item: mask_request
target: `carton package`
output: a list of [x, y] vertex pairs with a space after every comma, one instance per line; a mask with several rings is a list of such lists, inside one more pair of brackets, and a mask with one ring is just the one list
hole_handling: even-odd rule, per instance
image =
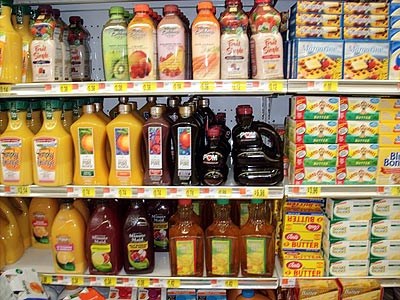
[[389, 28], [396, 28], [396, 29], [400, 28], [400, 16], [394, 16], [396, 17], [391, 17], [390, 20]]
[[390, 48], [389, 73], [389, 79], [392, 80], [400, 80], [400, 41], [395, 41], [397, 42], [390, 42]]
[[372, 184], [376, 184], [377, 172], [377, 167], [373, 166], [338, 166], [337, 169], [336, 184], [353, 185]]
[[[311, 26], [308, 25], [304, 26], [294, 26], [289, 28], [289, 39], [304, 38], [327, 39], [333, 40], [336, 39], [342, 39], [343, 36], [341, 27], [333, 26]], [[387, 40], [388, 33], [386, 29], [386, 38]]]
[[351, 300], [351, 299], [355, 300], [359, 299], [360, 300], [364, 299], [367, 300], [380, 300], [383, 295], [383, 289], [378, 281], [374, 279], [360, 279], [354, 278], [348, 279], [338, 278], [338, 283], [341, 288], [341, 299]]
[[370, 253], [370, 240], [358, 241], [336, 241], [334, 240], [330, 241], [324, 234], [323, 239], [323, 249], [325, 257], [330, 260], [334, 259], [353, 260], [368, 260]]
[[396, 3], [398, 2], [394, 3], [391, 3], [389, 13], [390, 16], [393, 17], [400, 16], [400, 3]]
[[338, 15], [342, 14], [342, 1], [317, 1], [299, 0], [298, 2], [291, 7], [290, 13], [291, 15], [295, 15], [297, 13], [311, 13], [332, 14], [338, 14]]
[[297, 185], [311, 185], [315, 184], [322, 185], [332, 185], [336, 184], [336, 177], [337, 167], [298, 167], [290, 164], [289, 169], [289, 179], [290, 183]]
[[369, 260], [346, 260], [330, 259], [330, 260], [325, 257], [326, 263], [326, 276], [344, 277], [367, 276], [369, 267]]
[[137, 293], [138, 297], [136, 298], [139, 300], [159, 300], [166, 299], [166, 289], [160, 288], [138, 288]]
[[294, 165], [298, 166], [313, 167], [332, 167], [336, 166], [337, 158], [337, 152], [338, 144], [296, 144], [290, 141], [289, 148], [289, 162]]
[[397, 110], [391, 109], [384, 109], [379, 111], [379, 118], [380, 122], [392, 122], [399, 121], [400, 119], [400, 109], [395, 109]]
[[324, 219], [322, 211], [312, 212], [287, 211], [286, 211], [283, 218], [283, 232], [322, 232], [323, 225]]
[[291, 99], [291, 117], [296, 120], [338, 120], [339, 104], [340, 97], [336, 96], [293, 96]]
[[367, 79], [386, 80], [388, 77], [389, 44], [388, 42], [382, 41], [345, 41], [344, 50], [344, 56], [343, 79], [351, 79], [362, 80]]
[[368, 121], [379, 120], [379, 111], [380, 97], [354, 97], [340, 96], [340, 105], [339, 120], [343, 121], [348, 120], [352, 120], [359, 121], [363, 120]]
[[340, 27], [342, 23], [342, 15], [328, 14], [324, 14], [302, 13], [297, 13], [297, 14], [291, 17], [289, 22], [290, 26], [290, 27], [303, 26], [327, 26]]
[[344, 27], [343, 30], [343, 38], [347, 40], [375, 40], [384, 41], [389, 39], [389, 32], [388, 28], [372, 27]]
[[343, 199], [337, 199], [327, 198], [326, 203], [325, 212], [329, 219], [334, 221], [339, 220], [370, 220], [372, 217], [372, 211], [373, 203], [372, 199], [349, 199], [351, 200]]
[[370, 258], [373, 259], [373, 258], [385, 260], [400, 260], [400, 240], [390, 240], [374, 239], [374, 237], [371, 241], [370, 254]]
[[338, 167], [355, 166], [377, 166], [378, 162], [378, 156], [379, 144], [338, 144], [338, 158], [337, 165]]
[[374, 220], [372, 221], [371, 230], [371, 239], [376, 238], [381, 239], [396, 240], [400, 240], [400, 220]]
[[286, 277], [319, 277], [323, 276], [324, 272], [324, 261], [321, 252], [299, 252], [283, 251], [280, 255], [280, 260], [282, 268], [282, 275]]
[[316, 252], [321, 249], [322, 241], [322, 232], [311, 232], [313, 231], [305, 232], [283, 231], [281, 238], [281, 249], [287, 251], [305, 251]]
[[400, 199], [393, 198], [389, 198], [387, 199], [374, 199], [373, 202], [373, 206], [372, 213], [373, 211], [373, 216], [372, 216], [374, 220], [385, 220], [389, 219], [396, 220], [400, 220]]
[[205, 290], [201, 289], [197, 291], [197, 300], [225, 300], [227, 299], [226, 290], [220, 290], [216, 289], [210, 290]]
[[323, 198], [287, 198], [283, 206], [283, 210], [284, 212], [288, 211], [309, 212], [317, 212], [321, 211], [321, 207], [325, 202]]
[[327, 300], [339, 300], [340, 290], [335, 279], [298, 279], [296, 281], [295, 292], [294, 290], [296, 300], [317, 299], [317, 298]]
[[386, 122], [384, 121], [379, 123], [380, 128], [379, 129], [380, 135], [395, 135], [400, 134], [400, 120], [392, 122]]
[[400, 145], [400, 133], [398, 134], [386, 134], [388, 135], [383, 134], [379, 136], [379, 138], [378, 142], [380, 145], [382, 150], [379, 152], [384, 152], [385, 149], [392, 148], [397, 146]]
[[344, 14], [349, 14], [374, 15], [387, 15], [389, 12], [389, 5], [388, 3], [380, 2], [349, 2], [345, 1], [343, 5], [343, 10]]
[[167, 292], [167, 300], [197, 300], [196, 294], [196, 290], [192, 289], [168, 289]]
[[[395, 139], [388, 142], [399, 143], [392, 146], [380, 147], [379, 152], [378, 167], [377, 184], [389, 185], [394, 184], [400, 184], [400, 149], [398, 145], [400, 142], [400, 136], [393, 138]], [[387, 138], [391, 136], [381, 136]], [[383, 139], [382, 137], [382, 142], [386, 142]]]
[[289, 130], [288, 134], [289, 140], [296, 144], [335, 144], [337, 139], [337, 135], [338, 121], [305, 120], [296, 120], [289, 118], [288, 120]]
[[391, 110], [400, 110], [400, 98], [383, 98], [384, 101], [380, 101], [379, 108], [380, 111]]
[[381, 28], [388, 28], [389, 23], [389, 19], [388, 15], [370, 15], [360, 14], [356, 15], [352, 14], [347, 14], [343, 16], [343, 23], [344, 27], [366, 27], [366, 28], [370, 27]]
[[326, 216], [325, 218], [324, 229], [324, 233], [329, 240], [344, 240], [359, 241], [368, 240], [370, 236], [370, 221], [367, 220], [363, 221], [362, 220], [356, 221], [335, 221], [329, 220]]
[[397, 42], [400, 41], [400, 29], [398, 28], [393, 28], [395, 29], [391, 29], [390, 28], [388, 37], [389, 41], [393, 42]]
[[400, 260], [383, 260], [372, 258], [374, 259], [370, 259], [369, 275], [372, 276], [400, 276]]
[[364, 143], [362, 144], [369, 143], [378, 143], [379, 131], [379, 121], [339, 121], [338, 126], [338, 132], [337, 139], [338, 143]]

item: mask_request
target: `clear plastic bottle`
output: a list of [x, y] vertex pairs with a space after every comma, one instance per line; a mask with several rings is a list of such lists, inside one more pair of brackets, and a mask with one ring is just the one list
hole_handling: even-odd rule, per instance
[[59, 38], [60, 38], [61, 45], [62, 59], [62, 73], [63, 81], [70, 81], [72, 80], [71, 75], [71, 54], [70, 47], [68, 42], [68, 38], [69, 30], [68, 26], [62, 19], [60, 15], [60, 10], [58, 9], [53, 9], [54, 18], [55, 18], [57, 24], [55, 28], [59, 28], [60, 32]]
[[40, 129], [42, 125], [42, 120], [41, 105], [40, 101], [36, 100], [32, 101], [30, 101], [29, 104], [27, 112], [26, 122], [28, 127], [32, 132], [34, 134], [36, 134]]

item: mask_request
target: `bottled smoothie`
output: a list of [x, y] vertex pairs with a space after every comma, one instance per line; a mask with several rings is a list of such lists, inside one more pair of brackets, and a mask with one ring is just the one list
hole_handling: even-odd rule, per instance
[[8, 125], [8, 106], [7, 102], [1, 101], [0, 104], [0, 134], [4, 132], [6, 129]]
[[47, 99], [42, 101], [43, 119], [44, 119], [42, 127], [38, 133], [33, 137], [33, 156], [34, 160], [33, 167], [34, 183], [38, 185], [47, 186], [55, 186], [66, 185], [72, 183], [73, 171], [73, 145], [71, 136], [64, 128], [61, 121], [62, 107], [62, 101], [55, 99]]
[[119, 115], [109, 123], [106, 127], [108, 139], [111, 149], [111, 163], [109, 175], [109, 185], [143, 185], [143, 168], [141, 155], [142, 128], [143, 124], [142, 121], [134, 117], [131, 112], [131, 106], [127, 104], [119, 104]]
[[31, 202], [29, 206], [29, 216], [31, 227], [31, 235], [32, 245], [34, 248], [45, 249], [50, 249], [50, 244], [51, 228], [55, 217], [58, 211], [59, 207], [57, 199], [51, 198], [32, 198]]
[[83, 115], [75, 122], [71, 126], [71, 132], [73, 143], [74, 143], [75, 163], [73, 183], [77, 185], [107, 185], [109, 172], [106, 156], [106, 142], [107, 138], [106, 131], [106, 122], [96, 114], [94, 105], [83, 105]]
[[0, 32], [2, 33], [1, 37], [0, 49], [1, 53], [0, 68], [0, 83], [20, 83], [22, 79], [22, 68], [23, 64], [22, 59], [22, 40], [19, 34], [15, 30], [12, 25], [11, 21], [12, 5], [13, 1], [9, 0], [1, 0], [0, 3], [1, 12], [0, 17]]
[[12, 17], [14, 27], [17, 32], [21, 37], [22, 41], [22, 74], [21, 83], [28, 83], [32, 82], [32, 69], [30, 53], [30, 44], [33, 38], [30, 29], [30, 7], [27, 5], [15, 5], [13, 8], [13, 19]]
[[35, 101], [29, 101], [29, 105], [28, 107], [26, 120], [27, 126], [31, 131], [35, 135], [40, 129], [42, 125], [42, 117], [41, 106], [41, 102], [37, 100], [33, 100]]
[[220, 79], [220, 26], [218, 21], [213, 14], [213, 6], [212, 2], [206, 1], [201, 1], [198, 5], [198, 14], [194, 20], [192, 26], [192, 59], [193, 79], [197, 80], [206, 79]]
[[161, 80], [184, 79], [186, 78], [186, 68], [185, 64], [186, 56], [186, 34], [183, 22], [178, 15], [178, 6], [170, 4], [171, 5], [165, 5], [163, 10], [164, 16], [157, 28], [158, 59], [159, 76]]
[[118, 80], [129, 80], [127, 36], [127, 24], [124, 18], [124, 8], [120, 6], [112, 6], [109, 11], [109, 19], [103, 28], [102, 35], [102, 45], [103, 61], [105, 80], [109, 81]]
[[135, 13], [134, 17], [128, 25], [127, 34], [128, 55], [129, 73], [131, 80], [153, 80], [157, 79], [157, 52], [156, 27], [149, 14], [149, 6], [146, 4], [136, 4], [134, 9]]
[[230, 209], [229, 200], [225, 199], [218, 199], [214, 208], [214, 222], [205, 230], [206, 242], [205, 246], [206, 260], [206, 266], [207, 276], [238, 276], [240, 263], [239, 248], [239, 228], [234, 224], [230, 218]]
[[0, 180], [1, 183], [7, 185], [29, 185], [33, 183], [32, 156], [32, 140], [34, 135], [26, 125], [26, 119], [28, 102], [23, 100], [16, 101], [8, 101], [9, 109], [9, 120], [7, 128], [0, 136], [1, 165]]
[[97, 205], [87, 225], [86, 240], [86, 252], [88, 257], [89, 273], [99, 275], [117, 275], [121, 269], [122, 265], [121, 248], [121, 226], [117, 213], [109, 205], [107, 199], [100, 199], [96, 201]]
[[68, 42], [68, 38], [69, 30], [68, 25], [61, 19], [60, 14], [60, 10], [58, 9], [53, 9], [53, 14], [56, 21], [56, 30], [59, 31], [59, 38], [61, 51], [62, 69], [62, 75], [63, 81], [70, 81], [72, 80], [71, 75], [71, 54], [70, 47]]
[[86, 229], [84, 219], [77, 209], [72, 205], [73, 199], [66, 199], [62, 205], [54, 220], [51, 230], [51, 244], [54, 268], [56, 273], [70, 273], [81, 274], [85, 272], [87, 268], [87, 264], [85, 252], [85, 239]]
[[124, 269], [127, 274], [136, 274], [151, 273], [154, 268], [154, 261], [153, 238], [152, 227], [151, 222], [148, 216], [142, 200], [133, 200], [128, 212], [127, 217], [123, 226], [123, 251]]
[[143, 141], [145, 146], [144, 157], [145, 162], [144, 163], [144, 185], [171, 185], [171, 175], [170, 171], [171, 165], [171, 156], [170, 133], [170, 124], [163, 114], [163, 108], [160, 106], [155, 106], [151, 108], [151, 117], [145, 123], [143, 127]]
[[248, 71], [249, 67], [249, 42], [247, 32], [248, 24], [249, 20], [242, 8], [241, 0], [226, 0], [226, 9], [220, 16], [219, 20], [221, 27], [221, 79], [248, 79], [249, 77]]
[[158, 252], [165, 252], [169, 250], [169, 220], [172, 214], [171, 202], [168, 200], [155, 200], [153, 204], [149, 210], [149, 214], [151, 218], [153, 225], [154, 250]]

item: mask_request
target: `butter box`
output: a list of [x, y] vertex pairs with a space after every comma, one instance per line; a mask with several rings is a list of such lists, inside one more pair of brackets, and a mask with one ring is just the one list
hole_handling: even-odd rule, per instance
[[344, 277], [367, 276], [369, 267], [369, 260], [341, 260], [333, 259], [329, 260], [325, 257], [326, 263], [326, 276]]
[[389, 41], [393, 42], [400, 41], [400, 28], [393, 28], [389, 30], [389, 35], [388, 37]]
[[400, 134], [394, 141], [398, 141], [398, 145], [394, 145], [390, 147], [380, 147], [379, 152], [378, 167], [377, 184], [388, 185], [396, 184], [400, 184], [400, 147], [398, 146], [400, 143]]
[[323, 249], [325, 257], [330, 260], [333, 259], [338, 259], [359, 260], [365, 260], [369, 259], [370, 247], [370, 240], [360, 241], [331, 241], [324, 236], [323, 241]]
[[389, 14], [391, 17], [400, 16], [400, 3], [391, 3], [390, 7]]
[[379, 111], [379, 118], [380, 122], [389, 122], [400, 121], [400, 109], [398, 110], [388, 109], [384, 109]]
[[373, 40], [388, 40], [389, 36], [389, 32], [388, 28], [370, 27], [344, 27], [343, 30], [343, 38], [346, 39], [350, 39], [359, 40], [357, 39], [366, 40], [366, 39]]
[[343, 167], [341, 166], [337, 168], [336, 184], [354, 185], [371, 184], [376, 184], [377, 172], [377, 167], [373, 166], [347, 166]]
[[311, 26], [308, 25], [304, 26], [300, 26], [290, 27], [289, 30], [289, 38], [291, 39], [300, 38], [304, 38], [327, 39], [342, 39], [342, 29], [341, 27], [329, 26]]
[[377, 166], [378, 160], [378, 152], [379, 148], [378, 144], [338, 144], [338, 158], [337, 165], [338, 167], [355, 166]]
[[296, 15], [291, 17], [289, 23], [291, 27], [298, 26], [327, 26], [340, 27], [342, 23], [342, 15], [328, 14], [323, 14], [303, 13], [297, 13]]
[[400, 16], [395, 16], [397, 17], [391, 17], [390, 19], [390, 23], [389, 28], [400, 28]]
[[337, 144], [295, 144], [290, 141], [289, 148], [289, 159], [290, 163], [297, 166], [316, 167], [324, 166], [327, 167], [332, 166], [332, 167], [336, 166], [337, 156]]
[[360, 80], [369, 79], [386, 80], [388, 77], [389, 44], [388, 42], [382, 41], [345, 41], [344, 56], [343, 79], [353, 79]]
[[371, 27], [384, 28], [388, 28], [389, 20], [389, 19], [388, 15], [370, 15], [360, 14], [356, 15], [352, 14], [348, 14], [343, 16], [343, 25], [346, 27]]
[[373, 258], [389, 260], [400, 260], [400, 240], [390, 240], [373, 239], [371, 240], [370, 257]]
[[331, 185], [336, 184], [336, 167], [297, 167], [293, 165], [289, 165], [289, 179], [290, 183], [297, 185], [311, 185], [315, 184], [326, 185]]
[[400, 220], [400, 199], [392, 198], [389, 198], [385, 199], [373, 199], [373, 216], [372, 216], [374, 220], [391, 219], [396, 220]]
[[400, 110], [400, 98], [382, 98], [379, 105], [379, 109], [380, 111], [393, 110]]
[[322, 211], [318, 212], [306, 212], [286, 211], [283, 218], [283, 232], [322, 232], [324, 219]]
[[389, 12], [389, 5], [388, 3], [380, 2], [347, 2], [345, 1], [343, 5], [343, 10], [344, 14], [350, 14], [375, 15], [387, 15]]
[[306, 144], [332, 144], [336, 143], [337, 135], [337, 131], [338, 121], [305, 120], [294, 120], [290, 118], [288, 121], [289, 123], [289, 131], [288, 133], [290, 141], [299, 144], [305, 143]]
[[400, 240], [400, 220], [374, 220], [372, 221], [371, 230], [371, 239], [376, 238], [392, 240]]
[[397, 42], [390, 42], [390, 52], [389, 71], [389, 79], [392, 80], [400, 80], [400, 41], [395, 41]]
[[313, 13], [334, 14], [338, 14], [338, 15], [342, 14], [342, 2], [340, 1], [315, 1], [299, 0], [296, 4], [291, 7], [291, 15], [295, 15], [297, 13]]
[[400, 260], [383, 260], [372, 258], [370, 260], [369, 275], [372, 276], [400, 276]]
[[368, 240], [370, 236], [370, 221], [361, 221], [363, 220], [355, 221], [335, 221], [329, 220], [326, 216], [323, 230], [326, 235], [328, 239], [360, 241], [364, 240]]
[[341, 96], [340, 99], [340, 103], [339, 120], [345, 121], [346, 120], [353, 120], [358, 121], [365, 120], [370, 121], [375, 120], [379, 120], [379, 109], [380, 97], [351, 97]]
[[380, 129], [379, 128], [380, 135], [394, 134], [395, 135], [400, 133], [400, 120], [392, 122], [390, 122], [384, 121], [379, 123]]
[[379, 281], [375, 279], [371, 279], [361, 278], [363, 279], [352, 278], [350, 279], [340, 278], [336, 280], [341, 288], [341, 300], [359, 300], [363, 299], [368, 300], [382, 300], [383, 290]]
[[282, 275], [286, 277], [322, 277], [324, 273], [324, 261], [321, 252], [314, 252], [316, 253], [308, 252], [299, 252], [283, 251], [280, 255], [281, 264], [282, 268]]
[[316, 232], [311, 232], [313, 231], [305, 232], [283, 231], [281, 239], [281, 250], [302, 251], [308, 251], [315, 252], [321, 250], [322, 238], [322, 231]]
[[330, 220], [370, 220], [372, 217], [372, 209], [373, 203], [372, 199], [351, 199], [347, 200], [343, 199], [336, 199], [328, 198], [326, 201], [325, 212]]
[[400, 145], [400, 134], [383, 134], [379, 136], [379, 140], [378, 143], [380, 144], [382, 151], [383, 151], [388, 148], [393, 147]]
[[340, 299], [340, 291], [337, 283], [335, 279], [320, 279], [314, 278], [316, 279], [297, 279], [295, 289], [294, 291], [295, 295], [295, 299], [299, 300], [314, 299], [319, 299], [315, 297], [320, 297], [320, 299], [329, 300], [336, 300]]
[[295, 96], [291, 98], [291, 117], [296, 120], [338, 120], [339, 104], [340, 97], [336, 96]]
[[379, 121], [339, 121], [338, 125], [338, 129], [337, 142], [340, 143], [377, 143], [379, 134]]

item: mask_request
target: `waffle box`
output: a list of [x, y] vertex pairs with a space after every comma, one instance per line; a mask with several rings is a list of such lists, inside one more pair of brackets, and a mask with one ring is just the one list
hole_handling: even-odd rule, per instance
[[367, 79], [384, 80], [388, 79], [389, 44], [388, 42], [372, 41], [345, 41], [344, 50], [343, 79], [365, 80]]
[[300, 252], [284, 251], [280, 254], [280, 258], [282, 269], [282, 275], [285, 277], [319, 277], [323, 276], [324, 272], [324, 260], [321, 252]]
[[369, 40], [388, 40], [389, 36], [389, 30], [388, 28], [376, 27], [344, 27], [343, 30], [343, 38], [345, 39], [364, 40], [368, 39]]
[[330, 218], [325, 217], [324, 227], [323, 231], [326, 236], [329, 240], [344, 240], [359, 241], [368, 240], [370, 236], [370, 220], [364, 220], [352, 221], [348, 220], [344, 221], [333, 221], [328, 219]]
[[308, 25], [304, 26], [293, 26], [289, 28], [289, 39], [304, 38], [327, 39], [342, 39], [342, 28], [335, 26], [313, 26]]
[[376, 184], [377, 172], [377, 166], [366, 166], [368, 167], [362, 166], [338, 166], [337, 169], [336, 184], [343, 185], [341, 184], [348, 185], [353, 185], [372, 184]]
[[293, 96], [291, 99], [291, 117], [296, 120], [338, 120], [339, 110], [340, 97], [336, 96]]
[[338, 158], [337, 165], [338, 167], [355, 166], [355, 167], [360, 166], [368, 167], [371, 166], [377, 166], [378, 162], [378, 158], [379, 146], [378, 144], [349, 144], [338, 144]]
[[399, 2], [393, 3], [393, 0], [390, 6], [389, 15], [392, 17], [400, 16], [400, 4]]
[[355, 15], [351, 14], [351, 15], [348, 14], [343, 16], [343, 23], [344, 27], [361, 27], [366, 28], [370, 27], [381, 28], [388, 28], [389, 22], [389, 16], [387, 15], [367, 15], [363, 14]]
[[372, 258], [388, 260], [400, 260], [400, 240], [388, 240], [376, 239], [372, 239], [371, 242], [370, 253], [370, 257]]
[[333, 259], [329, 259], [325, 256], [326, 266], [326, 276], [342, 277], [346, 277], [367, 276], [368, 274], [369, 264], [369, 260], [351, 260]]
[[373, 199], [349, 199], [351, 200], [343, 199], [336, 199], [328, 198], [326, 201], [325, 212], [329, 219], [334, 221], [339, 220], [370, 220], [372, 217]]
[[400, 41], [395, 41], [397, 42], [390, 42], [390, 52], [389, 71], [389, 79], [392, 80], [400, 80]]
[[337, 159], [337, 144], [295, 144], [290, 141], [289, 148], [289, 162], [295, 166], [318, 167], [324, 166], [327, 167], [335, 167]]
[[389, 4], [384, 2], [353, 2], [345, 1], [343, 5], [343, 12], [344, 14], [355, 15], [388, 15], [389, 11]]
[[374, 220], [372, 221], [371, 230], [371, 239], [379, 239], [396, 240], [400, 240], [400, 220]]
[[369, 143], [378, 143], [379, 131], [379, 121], [339, 121], [338, 125], [338, 129], [337, 142], [340, 143], [364, 143], [362, 144]]
[[366, 120], [370, 121], [375, 120], [379, 120], [379, 109], [380, 97], [351, 97], [341, 96], [340, 99], [340, 103], [339, 120], [353, 120], [357, 121], [362, 120]]
[[[379, 151], [378, 168], [377, 180], [377, 184], [390, 185], [394, 184], [396, 185], [400, 184], [400, 149], [399, 145], [392, 144], [392, 146], [380, 147]], [[394, 142], [398, 139], [396, 139], [392, 142]], [[400, 138], [399, 143], [400, 145]]]
[[342, 23], [342, 15], [328, 14], [303, 13], [297, 13], [297, 14], [291, 17], [289, 23], [291, 27], [302, 26], [319, 26], [340, 27]]
[[290, 117], [287, 121], [289, 126], [288, 132], [289, 140], [294, 143], [299, 144], [303, 143], [308, 144], [335, 144], [337, 139], [337, 133], [338, 121], [310, 120], [295, 120]]
[[343, 41], [333, 40], [305, 39], [297, 39], [293, 41], [292, 47], [292, 79], [342, 79], [343, 50]]
[[324, 256], [329, 260], [334, 259], [357, 260], [368, 260], [370, 253], [370, 240], [358, 241], [331, 241], [324, 236], [323, 241], [323, 246]]
[[396, 198], [385, 198], [381, 199], [373, 199], [373, 208], [372, 210], [373, 216], [372, 216], [374, 220], [400, 220], [400, 199]]
[[341, 15], [342, 13], [342, 1], [315, 1], [303, 0], [299, 0], [298, 2], [291, 7], [290, 13], [291, 15], [295, 15], [297, 13], [307, 13], [328, 14], [334, 14]]

